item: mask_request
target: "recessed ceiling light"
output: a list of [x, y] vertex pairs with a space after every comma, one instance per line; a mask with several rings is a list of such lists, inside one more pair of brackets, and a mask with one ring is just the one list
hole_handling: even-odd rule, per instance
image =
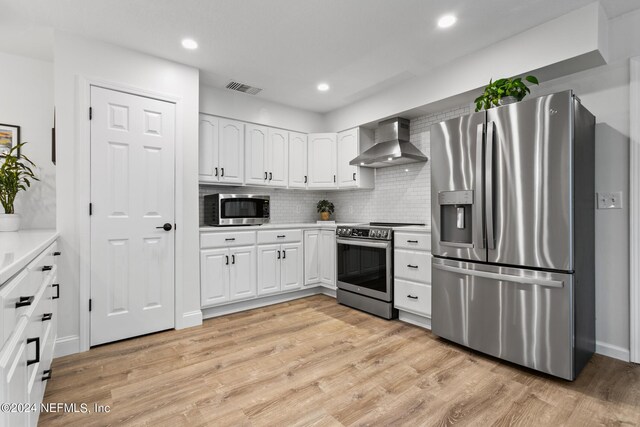
[[317, 90], [323, 92], [328, 91], [330, 87], [329, 86], [327, 83], [321, 83], [317, 85]]
[[187, 38], [182, 40], [182, 46], [186, 49], [192, 50], [197, 49], [198, 45], [198, 44], [195, 40]]
[[391, 157], [390, 157], [386, 160], [391, 161], [394, 159]]
[[457, 18], [453, 15], [449, 14], [450, 15], [445, 15], [439, 18], [438, 22], [438, 26], [441, 28], [446, 28], [450, 27], [456, 23], [457, 22]]

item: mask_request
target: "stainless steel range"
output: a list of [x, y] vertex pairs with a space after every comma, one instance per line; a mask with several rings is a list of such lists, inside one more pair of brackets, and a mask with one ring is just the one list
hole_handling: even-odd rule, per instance
[[337, 299], [339, 303], [388, 319], [397, 318], [397, 310], [393, 308], [393, 227], [424, 224], [373, 223], [363, 225], [351, 226], [339, 226], [336, 231], [337, 237]]

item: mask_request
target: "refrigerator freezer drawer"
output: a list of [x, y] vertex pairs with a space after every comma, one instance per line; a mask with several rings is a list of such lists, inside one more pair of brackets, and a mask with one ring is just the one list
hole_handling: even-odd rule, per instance
[[502, 359], [570, 380], [574, 379], [573, 316], [573, 275], [502, 267], [440, 259], [433, 259], [432, 284], [432, 331], [436, 335]]

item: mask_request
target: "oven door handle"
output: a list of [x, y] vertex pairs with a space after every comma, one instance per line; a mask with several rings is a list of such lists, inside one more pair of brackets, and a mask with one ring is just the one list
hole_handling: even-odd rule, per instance
[[354, 246], [360, 246], [378, 248], [386, 249], [390, 247], [391, 243], [390, 241], [384, 242], [372, 242], [363, 240], [359, 240], [353, 239], [354, 240], [344, 239], [336, 239], [337, 244], [342, 244]]

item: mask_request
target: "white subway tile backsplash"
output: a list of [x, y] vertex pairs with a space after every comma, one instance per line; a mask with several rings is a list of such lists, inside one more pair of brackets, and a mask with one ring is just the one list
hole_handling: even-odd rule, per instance
[[[336, 205], [335, 221], [363, 223], [372, 221], [424, 223], [430, 225], [431, 220], [430, 191], [430, 160], [426, 163], [415, 163], [376, 169], [375, 186], [374, 190], [316, 191], [218, 186], [200, 186], [200, 224], [204, 224], [202, 202], [204, 194], [224, 193], [257, 194], [267, 194], [271, 196], [271, 223], [314, 222], [319, 218], [315, 208], [317, 201], [327, 198]], [[426, 155], [430, 157], [430, 126], [441, 121], [471, 113], [471, 105], [465, 105], [442, 112], [430, 114], [412, 119], [410, 123], [410, 141]], [[380, 141], [376, 131], [376, 142]]]

